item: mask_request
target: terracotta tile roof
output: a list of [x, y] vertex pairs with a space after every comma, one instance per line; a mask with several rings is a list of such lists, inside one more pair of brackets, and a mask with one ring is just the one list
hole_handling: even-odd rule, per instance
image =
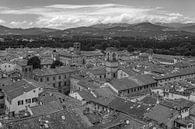
[[17, 81], [13, 83], [10, 85], [8, 85], [4, 87], [2, 87], [3, 90], [10, 100], [11, 100], [25, 93], [26, 92], [28, 92], [39, 87], [40, 88], [44, 88], [48, 86], [46, 84], [37, 82], [33, 80], [28, 80], [22, 79], [24, 80]]
[[129, 101], [126, 100], [121, 98], [115, 98], [108, 106], [113, 109], [117, 110], [118, 111], [126, 114], [141, 120], [142, 118], [143, 120], [144, 115], [151, 107], [152, 106], [147, 106], [142, 104]]
[[156, 83], [156, 82], [151, 76], [147, 75], [135, 75], [137, 76], [133, 76], [120, 79], [115, 79], [110, 82], [113, 87], [120, 91], [120, 90], [124, 90], [132, 88], [137, 87], [143, 86]]
[[172, 110], [169, 108], [159, 104], [160, 105], [155, 106], [150, 112], [145, 115], [146, 117], [152, 120], [156, 121], [160, 124], [162, 124], [162, 123], [166, 125], [167, 125], [167, 124], [170, 120], [170, 119], [174, 117], [177, 111], [176, 110]]
[[23, 80], [18, 81], [10, 85], [6, 85], [8, 86], [2, 88], [5, 93], [10, 100], [11, 100], [25, 93], [26, 92], [28, 92], [32, 90], [37, 88], [38, 87], [40, 86], [36, 85], [33, 83], [29, 81], [23, 79]]
[[69, 73], [75, 72], [78, 70], [68, 67], [57, 67], [59, 68], [51, 69], [35, 69], [33, 72], [34, 75], [41, 76], [47, 76], [60, 74]]
[[42, 105], [31, 107], [30, 108], [31, 112], [32, 111], [33, 116], [38, 116], [51, 114], [59, 111], [63, 110], [63, 109], [62, 105], [58, 102], [57, 101], [53, 101]]

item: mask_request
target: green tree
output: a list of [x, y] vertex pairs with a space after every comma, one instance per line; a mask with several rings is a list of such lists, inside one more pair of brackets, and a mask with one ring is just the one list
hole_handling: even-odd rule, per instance
[[63, 63], [61, 61], [57, 60], [56, 60], [51, 64], [51, 68], [55, 68], [59, 66], [63, 66]]
[[134, 47], [132, 45], [128, 45], [127, 49], [129, 52], [133, 52], [134, 51]]
[[191, 51], [191, 56], [195, 56], [195, 49], [194, 47]]
[[33, 57], [32, 57], [28, 60], [27, 65], [32, 65], [33, 67], [33, 69], [41, 68], [41, 62], [39, 58], [40, 57], [35, 56]]

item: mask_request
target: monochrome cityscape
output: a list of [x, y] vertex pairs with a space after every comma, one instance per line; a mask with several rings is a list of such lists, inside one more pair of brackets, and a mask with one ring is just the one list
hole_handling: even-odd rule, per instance
[[100, 0], [96, 1], [84, 0], [0, 0], [0, 129], [195, 129], [195, 13], [195, 0]]

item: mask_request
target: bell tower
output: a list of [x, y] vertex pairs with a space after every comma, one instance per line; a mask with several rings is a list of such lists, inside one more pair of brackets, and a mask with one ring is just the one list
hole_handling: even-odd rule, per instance
[[105, 63], [106, 69], [106, 78], [109, 79], [117, 78], [117, 73], [119, 64], [118, 61], [118, 56], [117, 49], [115, 48], [107, 48], [106, 51]]
[[77, 42], [76, 41], [73, 45], [74, 49], [74, 51], [76, 54], [80, 54], [81, 47], [81, 43]]

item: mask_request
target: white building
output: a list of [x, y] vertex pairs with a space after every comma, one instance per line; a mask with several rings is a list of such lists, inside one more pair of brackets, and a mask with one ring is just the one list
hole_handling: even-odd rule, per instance
[[5, 98], [6, 114], [9, 114], [13, 116], [23, 110], [26, 110], [28, 106], [29, 107], [36, 106], [37, 104], [38, 97], [41, 92], [43, 92], [43, 88], [46, 86], [44, 84], [36, 82], [32, 80], [27, 80], [23, 79], [5, 87], [3, 87], [3, 91], [5, 94]]
[[15, 70], [16, 69], [16, 65], [11, 63], [7, 63], [9, 62], [0, 64], [0, 69], [1, 71], [10, 72]]

